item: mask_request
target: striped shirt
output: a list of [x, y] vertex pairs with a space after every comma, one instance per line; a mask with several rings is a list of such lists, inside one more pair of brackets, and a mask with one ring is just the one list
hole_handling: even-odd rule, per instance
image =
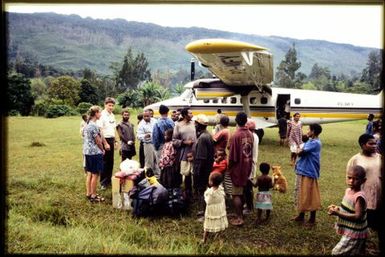
[[358, 197], [362, 197], [365, 201], [365, 209], [363, 217], [361, 219], [354, 221], [348, 220], [341, 217], [337, 217], [337, 221], [335, 225], [336, 230], [337, 234], [347, 236], [353, 238], [367, 238], [368, 236], [367, 220], [366, 209], [366, 199], [363, 191], [355, 192], [355, 193], [349, 188], [347, 188], [341, 204], [340, 211], [347, 213], [355, 213], [355, 205], [357, 202]]

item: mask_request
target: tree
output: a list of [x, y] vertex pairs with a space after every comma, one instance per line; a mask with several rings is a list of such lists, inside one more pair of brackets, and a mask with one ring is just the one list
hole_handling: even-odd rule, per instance
[[370, 91], [373, 92], [381, 88], [381, 77], [382, 63], [382, 59], [380, 53], [380, 51], [371, 51], [368, 56], [367, 67], [363, 69], [360, 81], [368, 84], [372, 87]]
[[184, 86], [183, 84], [176, 84], [174, 89], [173, 91], [175, 95], [180, 95], [185, 91]]
[[32, 95], [35, 100], [40, 100], [45, 99], [48, 97], [47, 90], [47, 86], [42, 79], [38, 78], [35, 78], [30, 80], [31, 84], [31, 91]]
[[140, 94], [139, 90], [132, 89], [128, 89], [128, 90], [121, 94], [117, 96], [117, 101], [121, 107], [122, 106], [123, 108], [130, 107], [138, 107], [142, 104], [140, 101]]
[[124, 56], [123, 63], [121, 66], [120, 70], [117, 70], [118, 66], [115, 64], [111, 64], [110, 68], [114, 69], [114, 73], [116, 76], [116, 87], [119, 94], [130, 88], [133, 89], [137, 88], [139, 82], [149, 80], [151, 79], [151, 74], [148, 68], [148, 62], [143, 53], [138, 54], [134, 59], [131, 48], [129, 48], [126, 55]]
[[26, 78], [23, 74], [17, 73], [8, 74], [8, 90], [6, 91], [7, 95], [7, 102], [6, 106], [8, 113], [13, 110], [18, 111], [21, 115], [26, 116], [30, 114], [34, 101], [31, 90], [30, 80]]
[[86, 79], [84, 79], [80, 81], [79, 102], [86, 102], [94, 104], [97, 104], [99, 99], [98, 98], [97, 92], [97, 88], [93, 85]]
[[61, 100], [63, 104], [67, 104], [71, 106], [75, 106], [79, 101], [79, 97], [80, 85], [79, 81], [69, 76], [62, 76], [53, 80], [51, 85], [48, 91], [49, 96], [52, 98]]
[[300, 87], [302, 83], [301, 79], [302, 75], [300, 77], [296, 77], [296, 72], [301, 66], [301, 62], [297, 61], [297, 53], [295, 48], [295, 44], [293, 43], [292, 47], [289, 49], [285, 56], [284, 61], [283, 59], [277, 68], [276, 77], [277, 84], [283, 87], [290, 88]]
[[148, 105], [156, 102], [162, 100], [160, 96], [160, 90], [161, 86], [158, 84], [151, 82], [147, 82], [141, 87], [139, 89], [141, 101], [143, 104], [143, 106], [147, 106]]

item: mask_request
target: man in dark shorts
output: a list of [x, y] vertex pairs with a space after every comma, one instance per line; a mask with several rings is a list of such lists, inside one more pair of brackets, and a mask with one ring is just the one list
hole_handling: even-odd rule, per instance
[[233, 202], [236, 213], [236, 219], [230, 221], [231, 224], [238, 226], [243, 225], [244, 222], [243, 217], [243, 206], [245, 202], [243, 192], [246, 185], [251, 172], [253, 159], [253, 147], [254, 139], [252, 134], [246, 126], [247, 119], [247, 115], [243, 112], [239, 112], [236, 116], [235, 120], [238, 126], [237, 130], [236, 130], [231, 138], [229, 143], [230, 149], [229, 148], [228, 168], [232, 182], [233, 186], [232, 190], [232, 194]]

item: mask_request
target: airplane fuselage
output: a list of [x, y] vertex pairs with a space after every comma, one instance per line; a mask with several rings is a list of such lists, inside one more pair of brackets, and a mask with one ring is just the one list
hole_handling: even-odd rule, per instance
[[[369, 95], [346, 93], [296, 89], [281, 88], [271, 87], [271, 94], [266, 92], [261, 92], [257, 90], [251, 90], [246, 97], [250, 108], [250, 116], [257, 121], [257, 128], [271, 127], [276, 125], [286, 102], [289, 104], [291, 117], [296, 112], [301, 113], [301, 120], [304, 125], [314, 123], [328, 123], [344, 121], [366, 119], [369, 113], [373, 113], [377, 117], [381, 116], [382, 108], [382, 93], [377, 95]], [[151, 108], [155, 111], [155, 116], [159, 115], [158, 113], [159, 105], [163, 104], [167, 106], [172, 110], [189, 107], [195, 115], [202, 113], [208, 116], [211, 124], [215, 124], [217, 111], [219, 109], [230, 118], [230, 124], [235, 124], [235, 117], [237, 113], [244, 110], [241, 94], [224, 93], [218, 89], [216, 94], [212, 90], [206, 94], [197, 94], [193, 81], [185, 85], [186, 91], [179, 96], [147, 106], [144, 109]], [[197, 95], [202, 96], [203, 99], [197, 99]]]

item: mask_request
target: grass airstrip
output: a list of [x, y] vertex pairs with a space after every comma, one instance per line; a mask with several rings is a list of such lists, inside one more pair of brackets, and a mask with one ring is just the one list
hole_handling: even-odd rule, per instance
[[[333, 229], [335, 218], [327, 215], [326, 208], [331, 203], [339, 204], [345, 191], [345, 166], [350, 157], [360, 151], [357, 139], [364, 131], [366, 120], [323, 125], [323, 131], [320, 137], [323, 145], [321, 159], [321, 176], [319, 182], [323, 209], [317, 213], [317, 223], [315, 227], [309, 228], [293, 223], [290, 219], [296, 214], [293, 204], [294, 172], [289, 163], [290, 154], [288, 147], [279, 146], [278, 128], [265, 129], [265, 135], [259, 148], [259, 161], [282, 166], [282, 171], [288, 180], [289, 188], [286, 194], [273, 191], [273, 208], [271, 221], [267, 224], [254, 227], [255, 212], [247, 216], [243, 227], [231, 226], [216, 238], [210, 238], [207, 244], [200, 244], [204, 224], [197, 221], [196, 210], [193, 205], [189, 214], [179, 218], [160, 217], [155, 219], [147, 218], [134, 219], [129, 212], [112, 208], [111, 189], [101, 192], [106, 199], [105, 203], [91, 204], [85, 199], [85, 177], [82, 166], [82, 140], [79, 133], [80, 117], [62, 117], [54, 119], [35, 117], [9, 117], [7, 121], [7, 189], [6, 252], [13, 254], [129, 254], [137, 255], [148, 254], [187, 255], [218, 254], [283, 255], [328, 255], [340, 238]], [[377, 236], [371, 232], [368, 244], [369, 254], [377, 251]], [[116, 151], [115, 158], [114, 172], [118, 171], [120, 157]], [[132, 113], [131, 120], [136, 126], [136, 113]], [[115, 115], [119, 121], [121, 115]], [[305, 125], [304, 132], [309, 128]], [[138, 160], [138, 155], [133, 158]]]

